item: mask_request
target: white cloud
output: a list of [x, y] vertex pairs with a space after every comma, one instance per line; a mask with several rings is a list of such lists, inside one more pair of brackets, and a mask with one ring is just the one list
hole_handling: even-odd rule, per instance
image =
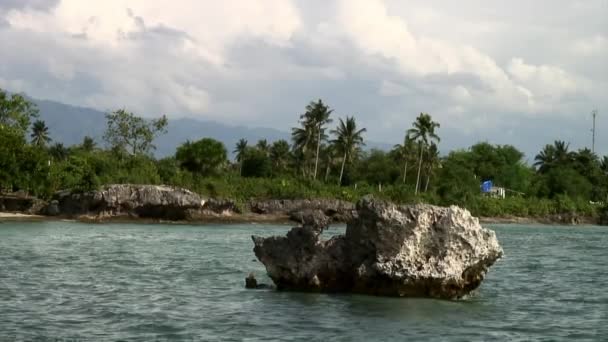
[[604, 55], [608, 52], [608, 39], [600, 34], [594, 36], [581, 39], [572, 44], [573, 53], [585, 56], [589, 56]]
[[[64, 0], [8, 0], [0, 3], [0, 23], [0, 45], [0, 86], [28, 94], [106, 110], [124, 106], [145, 115], [194, 116], [238, 124], [269, 125], [286, 130], [309, 100], [324, 97], [340, 115], [358, 114], [362, 123], [368, 124], [368, 136], [381, 140], [401, 141], [403, 131], [419, 111], [429, 112], [441, 121], [444, 134], [471, 134], [491, 128], [538, 119], [568, 120], [591, 107], [608, 107], [605, 94], [608, 90], [608, 36], [602, 11], [606, 2], [589, 0], [583, 6], [550, 0], [518, 1], [480, 6], [478, 0], [451, 2], [432, 0], [337, 0], [332, 2], [283, 0], [173, 0], [112, 0], [98, 1]], [[551, 6], [552, 16], [536, 16]], [[571, 18], [586, 18], [567, 25]]]

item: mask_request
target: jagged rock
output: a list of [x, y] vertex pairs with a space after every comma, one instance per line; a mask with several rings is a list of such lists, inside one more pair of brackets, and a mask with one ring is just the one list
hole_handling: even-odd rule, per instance
[[334, 221], [345, 222], [351, 219], [355, 213], [355, 207], [353, 203], [339, 200], [329, 199], [305, 199], [303, 200], [257, 200], [249, 202], [250, 212], [258, 214], [266, 214], [292, 216], [300, 215], [300, 212], [314, 210], [320, 210]]
[[254, 274], [252, 273], [251, 272], [247, 278], [246, 277], [245, 283], [246, 288], [253, 289], [257, 288], [258, 284]]
[[222, 216], [231, 215], [235, 213], [240, 214], [241, 210], [234, 201], [230, 200], [222, 199], [215, 199], [211, 198], [204, 201], [202, 209], [205, 213], [213, 215], [216, 214]]
[[489, 268], [503, 253], [493, 231], [482, 228], [476, 218], [472, 217], [468, 211], [454, 206], [448, 208], [426, 205], [400, 206], [366, 197], [357, 204], [357, 217], [348, 223], [345, 235], [335, 236], [328, 240], [322, 240], [320, 236], [322, 221], [314, 220], [289, 231], [285, 237], [273, 237], [265, 238], [253, 236], [255, 256], [265, 265], [268, 274], [279, 290], [319, 291], [328, 292], [350, 292], [375, 295], [447, 298], [460, 298], [479, 286]]
[[105, 186], [100, 190], [85, 192], [75, 192], [65, 191], [57, 193], [54, 200], [49, 203], [44, 212], [48, 215], [59, 215], [71, 217], [85, 217], [99, 219], [118, 217], [144, 218], [170, 220], [204, 220], [208, 218], [228, 216], [241, 212], [235, 202], [229, 200], [209, 199], [203, 199], [197, 194], [189, 190], [177, 187], [153, 185], [116, 184]]
[[44, 207], [46, 206], [46, 202], [42, 200], [35, 197], [30, 196], [24, 193], [18, 192], [10, 194], [0, 195], [0, 211], [13, 212], [17, 212], [27, 214], [38, 214], [42, 212]]
[[61, 212], [59, 206], [59, 201], [57, 200], [52, 200], [47, 206], [44, 210], [43, 212], [45, 215], [54, 216], [58, 216]]
[[101, 190], [81, 193], [63, 192], [56, 195], [57, 206], [61, 215], [70, 216], [91, 215], [99, 218], [119, 216], [125, 216], [174, 220], [186, 219], [188, 209], [202, 209], [202, 201], [199, 195], [191, 191], [175, 187], [151, 185], [118, 184], [104, 186]]

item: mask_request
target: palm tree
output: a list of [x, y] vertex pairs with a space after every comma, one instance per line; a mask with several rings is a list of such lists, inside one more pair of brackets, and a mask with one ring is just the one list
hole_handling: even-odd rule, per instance
[[303, 176], [306, 176], [307, 170], [307, 162], [310, 150], [309, 147], [313, 139], [312, 127], [306, 125], [302, 122], [302, 127], [298, 127], [292, 128], [293, 153], [295, 157], [296, 167], [301, 168]]
[[340, 119], [337, 128], [330, 133], [336, 135], [336, 139], [332, 141], [337, 150], [343, 154], [339, 182], [341, 186], [345, 165], [360, 149], [364, 145], [362, 134], [366, 132], [366, 128], [357, 129], [355, 118], [346, 116], [346, 122]]
[[399, 159], [403, 160], [404, 164], [402, 181], [405, 185], [406, 181], [408, 163], [411, 159], [411, 155], [415, 148], [414, 143], [415, 142], [406, 135], [403, 144], [398, 144], [394, 145], [393, 151]]
[[427, 177], [424, 191], [427, 192], [429, 186], [430, 180], [432, 173], [435, 168], [441, 167], [439, 156], [439, 152], [438, 148], [436, 144], [432, 142], [430, 146], [426, 155], [427, 173]]
[[535, 157], [535, 161], [534, 165], [538, 168], [538, 172], [542, 174], [547, 172], [548, 170], [557, 165], [562, 165], [560, 166], [568, 165], [573, 159], [573, 154], [568, 151], [570, 145], [564, 142], [565, 141], [556, 140], [553, 145], [546, 145]]
[[324, 180], [326, 183], [328, 179], [331, 172], [331, 168], [334, 166], [335, 162], [335, 154], [336, 156], [335, 146], [331, 145], [323, 145], [321, 151], [322, 158], [324, 158], [325, 162], [325, 173]]
[[49, 148], [49, 153], [54, 160], [57, 161], [62, 161], [66, 159], [70, 153], [68, 149], [64, 147], [65, 146], [61, 143], [56, 143]]
[[573, 153], [568, 151], [569, 147], [569, 143], [565, 143], [565, 142], [560, 140], [556, 140], [554, 143], [555, 149], [555, 156], [556, 162], [563, 165], [568, 163], [572, 161], [573, 159]]
[[333, 111], [319, 99], [317, 102], [311, 102], [306, 108], [306, 113], [300, 116], [304, 127], [312, 128], [313, 135], [316, 139], [316, 147], [315, 164], [313, 178], [316, 179], [317, 175], [318, 165], [321, 143], [325, 136], [324, 132], [325, 130], [324, 126], [332, 122], [330, 116]]
[[555, 146], [547, 144], [535, 157], [534, 165], [538, 168], [538, 173], [544, 173], [550, 169], [555, 162]]
[[33, 144], [39, 147], [45, 147], [47, 143], [51, 141], [49, 134], [48, 128], [43, 120], [38, 120], [33, 123], [31, 136]]
[[412, 140], [418, 142], [420, 152], [415, 194], [417, 194], [419, 190], [420, 180], [420, 175], [422, 167], [423, 157], [423, 153], [430, 141], [434, 141], [439, 142], [440, 140], [439, 136], [435, 133], [435, 129], [440, 127], [439, 123], [433, 121], [431, 116], [426, 113], [421, 113], [414, 122], [413, 127], [407, 131], [407, 136]]
[[234, 153], [236, 154], [236, 160], [239, 164], [239, 174], [242, 175], [242, 162], [246, 152], [248, 146], [248, 142], [247, 140], [242, 138], [237, 143], [233, 152]]
[[282, 172], [287, 168], [287, 164], [289, 160], [290, 154], [290, 147], [288, 142], [284, 140], [279, 140], [274, 142], [270, 148], [270, 158], [273, 165], [274, 170], [278, 172]]
[[269, 145], [267, 140], [265, 139], [261, 139], [257, 142], [256, 147], [257, 148], [267, 156], [270, 154], [270, 145]]

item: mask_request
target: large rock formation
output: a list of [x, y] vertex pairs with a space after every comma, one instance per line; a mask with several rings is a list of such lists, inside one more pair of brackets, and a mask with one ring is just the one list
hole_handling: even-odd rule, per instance
[[204, 201], [195, 193], [185, 189], [175, 187], [151, 185], [116, 184], [105, 186], [100, 190], [81, 193], [75, 192], [60, 192], [48, 208], [60, 215], [69, 216], [79, 216], [88, 215], [97, 218], [105, 218], [121, 216], [162, 219], [175, 220], [185, 219], [189, 210], [202, 208]]
[[448, 208], [426, 205], [401, 206], [366, 198], [357, 203], [357, 217], [348, 223], [345, 235], [334, 236], [328, 240], [321, 239], [321, 233], [330, 221], [319, 212], [312, 211], [303, 216], [303, 226], [291, 229], [285, 237], [273, 237], [265, 238], [253, 236], [255, 256], [264, 264], [269, 275], [279, 290], [338, 292], [350, 292], [375, 295], [428, 297], [454, 299], [462, 297], [479, 286], [489, 268], [503, 253], [493, 231], [482, 228], [476, 218], [472, 217], [468, 211], [454, 206]]
[[0, 195], [0, 212], [15, 212], [27, 214], [39, 214], [45, 206], [45, 202], [39, 199], [23, 194], [15, 193], [17, 194], [10, 194]]
[[88, 217], [96, 219], [104, 219], [118, 217], [145, 218], [171, 220], [196, 220], [210, 217], [225, 216], [241, 212], [234, 202], [226, 200], [208, 199], [202, 199], [198, 194], [183, 188], [155, 185], [116, 184], [105, 186], [100, 190], [85, 192], [59, 192], [46, 208], [45, 212], [49, 215], [58, 215], [72, 217]]

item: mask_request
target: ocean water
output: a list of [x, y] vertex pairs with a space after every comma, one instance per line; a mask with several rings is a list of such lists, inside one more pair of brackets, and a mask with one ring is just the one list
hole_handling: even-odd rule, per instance
[[69, 222], [48, 222], [28, 223], [0, 222], [0, 341], [396, 341], [608, 341], [608, 227], [493, 226], [505, 251], [505, 256], [490, 271], [486, 280], [471, 298], [458, 301], [386, 298], [343, 294], [337, 295], [292, 293], [244, 289], [244, 279], [252, 270], [265, 282], [263, 265], [255, 261], [250, 236], [284, 234], [288, 227], [261, 225], [211, 225], [207, 226], [112, 224], [85, 224]]

